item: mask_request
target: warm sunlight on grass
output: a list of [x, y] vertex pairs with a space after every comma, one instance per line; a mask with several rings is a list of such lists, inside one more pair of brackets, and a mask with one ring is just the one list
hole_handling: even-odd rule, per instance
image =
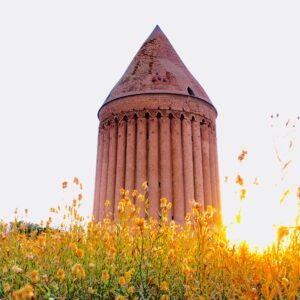
[[[172, 204], [164, 197], [160, 203], [162, 214], [160, 220], [156, 221], [151, 218], [141, 218], [134, 204], [140, 201], [145, 202], [146, 214], [149, 201], [147, 197], [147, 184], [142, 194], [121, 190], [121, 198], [118, 209], [118, 221], [111, 221], [109, 214], [102, 222], [95, 224], [91, 219], [88, 223], [79, 215], [78, 210], [83, 198], [80, 181], [75, 177], [73, 184], [63, 183], [64, 191], [73, 190], [76, 194], [70, 205], [63, 208], [51, 208], [51, 216], [46, 223], [39, 225], [15, 221], [11, 224], [0, 223], [0, 299], [165, 299], [295, 299], [300, 291], [300, 230], [294, 228], [287, 232], [283, 229], [276, 245], [261, 253], [251, 251], [245, 243], [233, 246], [226, 238], [226, 230], [218, 224], [214, 224], [215, 210], [209, 206], [205, 212], [199, 203], [194, 203], [191, 213], [186, 216], [185, 224], [180, 225], [168, 219], [168, 211]], [[57, 229], [51, 228], [52, 220], [59, 214], [64, 221]], [[243, 224], [243, 211], [241, 211], [240, 226], [243, 233], [243, 226], [247, 228], [247, 223]], [[255, 228], [251, 225], [255, 235], [265, 231], [261, 228]], [[231, 240], [234, 231], [228, 233]], [[106, 207], [111, 204], [107, 200]], [[283, 246], [283, 238], [287, 239]]]

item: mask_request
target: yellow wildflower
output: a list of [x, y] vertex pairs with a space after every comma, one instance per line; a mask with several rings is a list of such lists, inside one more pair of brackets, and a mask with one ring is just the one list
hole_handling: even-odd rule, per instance
[[78, 248], [77, 249], [77, 245], [73, 242], [69, 244], [69, 248], [70, 248], [75, 252], [76, 252]]
[[95, 264], [93, 263], [89, 263], [89, 267], [90, 269], [94, 269], [95, 268]]
[[46, 235], [45, 234], [41, 234], [38, 239], [38, 240], [40, 247], [45, 247], [46, 245]]
[[289, 280], [285, 277], [283, 277], [282, 280], [282, 285], [287, 286], [289, 282]]
[[121, 276], [118, 281], [119, 285], [123, 286], [124, 285], [126, 284], [126, 280], [125, 280], [124, 276]]
[[34, 291], [32, 286], [28, 284], [26, 286], [13, 293], [13, 299], [16, 300], [30, 300], [34, 299]]
[[244, 160], [245, 157], [248, 152], [246, 150], [242, 150], [242, 152], [238, 157], [238, 159], [240, 162]]
[[160, 298], [160, 300], [168, 300], [171, 298], [167, 295], [162, 295]]
[[226, 244], [225, 243], [225, 242], [221, 240], [219, 243], [219, 246], [222, 248], [224, 248]]
[[120, 295], [119, 294], [116, 298], [116, 300], [125, 300], [124, 296]]
[[63, 269], [59, 269], [56, 274], [56, 277], [61, 281], [59, 282], [63, 282], [65, 278], [65, 273]]
[[160, 207], [162, 208], [166, 208], [167, 206], [167, 199], [165, 198], [161, 198], [160, 201]]
[[69, 182], [66, 181], [62, 182], [62, 187], [63, 189], [67, 188], [68, 184], [68, 183]]
[[102, 281], [107, 282], [109, 280], [110, 276], [107, 270], [103, 270], [102, 272], [102, 276], [101, 277]]
[[128, 289], [128, 294], [131, 295], [133, 294], [135, 290], [134, 286], [130, 286]]
[[242, 186], [244, 185], [244, 181], [242, 177], [238, 174], [236, 178], [236, 183]]
[[133, 191], [132, 196], [133, 198], [137, 196], [138, 195], [138, 191], [136, 189], [134, 190]]
[[76, 254], [76, 256], [80, 258], [84, 257], [84, 251], [81, 249], [77, 249]]
[[163, 291], [168, 291], [168, 283], [166, 281], [162, 281], [164, 282], [161, 282], [160, 286], [160, 290]]
[[109, 207], [110, 205], [110, 201], [108, 200], [106, 200], [104, 205], [106, 206], [104, 207]]
[[136, 221], [136, 225], [141, 229], [139, 230], [143, 231], [145, 227], [145, 219], [143, 218], [137, 218]]
[[95, 293], [94, 289], [90, 287], [88, 289], [88, 294], [90, 295], [94, 295]]
[[82, 265], [77, 263], [77, 264], [74, 265], [72, 269], [72, 274], [76, 277], [80, 279], [85, 279], [86, 276], [85, 271], [82, 266]]
[[33, 283], [37, 283], [39, 280], [39, 272], [36, 270], [35, 270], [31, 272], [31, 280]]
[[147, 181], [144, 181], [142, 185], [143, 189], [146, 190], [147, 190], [148, 186], [148, 185]]
[[68, 267], [72, 267], [70, 266], [74, 263], [73, 262], [71, 259], [67, 259], [66, 264]]
[[280, 226], [277, 231], [277, 239], [279, 243], [283, 238], [289, 234], [289, 230], [288, 228], [284, 226]]
[[6, 293], [10, 291], [11, 288], [9, 284], [5, 282], [4, 284], [3, 282], [3, 287], [5, 293], [6, 291]]
[[123, 201], [120, 201], [118, 205], [118, 210], [119, 214], [120, 214], [124, 213], [125, 207], [125, 205]]
[[143, 194], [139, 194], [138, 197], [138, 201], [140, 202], [144, 202], [145, 198]]
[[127, 271], [129, 272], [125, 272], [125, 276], [126, 282], [130, 282], [131, 280], [131, 271]]
[[126, 205], [130, 205], [131, 203], [130, 198], [127, 196], [125, 196], [124, 201], [125, 199], [125, 203]]
[[246, 190], [245, 189], [241, 189], [240, 192], [240, 200], [242, 200], [246, 198]]
[[202, 211], [202, 204], [196, 201], [194, 201], [193, 204], [193, 208], [198, 212]]

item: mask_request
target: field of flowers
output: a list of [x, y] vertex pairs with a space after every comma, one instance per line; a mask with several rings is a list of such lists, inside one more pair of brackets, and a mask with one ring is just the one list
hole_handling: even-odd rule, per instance
[[[210, 206], [205, 212], [199, 203], [194, 203], [191, 213], [186, 216], [185, 224], [181, 226], [167, 219], [171, 204], [165, 199], [161, 199], [162, 216], [158, 222], [150, 218], [141, 218], [133, 203], [137, 201], [144, 201], [147, 210], [147, 190], [146, 185], [144, 193], [121, 191], [121, 200], [119, 206], [119, 221], [111, 221], [109, 217], [96, 225], [92, 220], [86, 225], [78, 213], [78, 207], [83, 196], [79, 193], [68, 208], [65, 218], [69, 221], [68, 229], [63, 223], [59, 229], [52, 229], [50, 217], [44, 230], [28, 229], [24, 223], [22, 228], [15, 223], [8, 232], [8, 224], [0, 223], [0, 299], [166, 299], [300, 299], [300, 232], [297, 228], [290, 230], [283, 228], [279, 229], [277, 242], [262, 253], [250, 251], [247, 245], [231, 246], [226, 239], [226, 229], [214, 222], [216, 213]], [[61, 212], [59, 207], [51, 209], [52, 213]], [[75, 184], [81, 184], [75, 179]]]

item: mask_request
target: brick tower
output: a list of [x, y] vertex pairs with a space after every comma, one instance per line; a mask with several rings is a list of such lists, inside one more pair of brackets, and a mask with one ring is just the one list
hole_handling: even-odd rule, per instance
[[[109, 211], [116, 216], [120, 192], [120, 188], [142, 190], [142, 182], [148, 180], [149, 212], [155, 218], [159, 216], [160, 198], [166, 197], [172, 204], [170, 215], [175, 221], [182, 223], [186, 214], [190, 209], [193, 200], [200, 202], [205, 207], [210, 204], [220, 210], [219, 174], [215, 124], [217, 112], [203, 88], [192, 75], [181, 60], [167, 38], [157, 25], [154, 30], [142, 46], [120, 80], [111, 91], [98, 113], [100, 122], [99, 129], [94, 206], [93, 211], [96, 222], [103, 218], [104, 203], [107, 198], [110, 202]], [[143, 205], [137, 202], [137, 206]]]

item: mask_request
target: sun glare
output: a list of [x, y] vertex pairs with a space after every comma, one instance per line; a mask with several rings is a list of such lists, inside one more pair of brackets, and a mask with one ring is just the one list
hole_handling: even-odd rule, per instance
[[298, 213], [297, 189], [293, 189], [287, 190], [280, 199], [276, 198], [275, 192], [271, 193], [269, 189], [259, 188], [254, 188], [251, 190], [246, 190], [248, 195], [243, 201], [239, 200], [238, 206], [230, 205], [225, 205], [223, 212], [223, 216], [224, 224], [227, 228], [227, 236], [231, 243], [232, 244], [239, 244], [246, 242], [252, 250], [257, 250], [262, 251], [273, 244], [277, 244], [279, 231], [283, 228], [294, 228], [296, 225], [296, 221]]
[[[223, 214], [223, 222], [227, 229], [227, 237], [234, 246], [246, 242], [251, 250], [256, 250], [261, 251], [273, 245], [283, 244], [285, 235], [292, 229], [298, 226], [297, 221], [299, 214], [300, 185], [298, 172], [299, 168], [299, 159], [297, 156], [297, 140], [298, 140], [295, 122], [289, 121], [281, 122], [279, 115], [271, 116], [273, 120], [271, 127], [276, 132], [273, 138], [274, 144], [274, 161], [277, 166], [274, 170], [268, 170], [263, 178], [254, 177], [261, 174], [253, 174], [255, 168], [249, 168], [247, 160], [249, 154], [244, 150], [238, 157], [238, 163], [237, 174], [232, 174], [226, 177], [224, 181], [222, 190]], [[255, 161], [251, 161], [249, 165], [255, 165]], [[268, 169], [269, 165], [263, 167]]]

